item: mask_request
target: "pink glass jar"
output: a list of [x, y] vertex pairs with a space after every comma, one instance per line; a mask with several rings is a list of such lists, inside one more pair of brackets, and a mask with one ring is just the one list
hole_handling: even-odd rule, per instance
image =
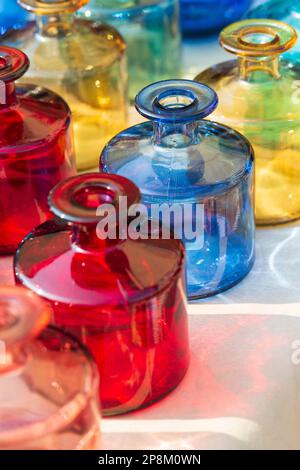
[[97, 209], [107, 202], [118, 210], [121, 206], [121, 196], [126, 197], [128, 207], [139, 202], [140, 194], [136, 186], [124, 177], [94, 173], [71, 178], [58, 184], [50, 194], [49, 200], [51, 210], [58, 218], [44, 223], [29, 234], [19, 247], [15, 257], [15, 275], [18, 282], [39, 293], [43, 298], [48, 300], [53, 308], [56, 323], [79, 337], [92, 353], [101, 374], [100, 393], [103, 412], [107, 414], [119, 414], [148, 405], [163, 397], [181, 381], [188, 367], [189, 355], [184, 270], [184, 249], [181, 241], [174, 239], [132, 239], [127, 232], [120, 237], [121, 216], [115, 218], [116, 239], [99, 237]]
[[0, 287], [0, 450], [87, 450], [100, 448], [100, 420], [98, 396], [98, 373], [89, 353], [74, 338], [54, 327], [47, 326], [52, 313], [48, 304], [44, 302], [34, 293], [21, 287]]
[[28, 57], [20, 51], [9, 47], [0, 46], [0, 254], [6, 254], [13, 253], [24, 236], [37, 225], [48, 219], [51, 215], [47, 203], [48, 192], [61, 180], [75, 174], [71, 121], [71, 113], [66, 103], [56, 94], [46, 89], [32, 85], [15, 86], [15, 81], [23, 75], [29, 66]]

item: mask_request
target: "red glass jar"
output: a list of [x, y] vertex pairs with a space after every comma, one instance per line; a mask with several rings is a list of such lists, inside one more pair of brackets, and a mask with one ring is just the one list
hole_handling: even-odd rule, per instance
[[38, 227], [24, 239], [15, 256], [15, 275], [17, 281], [38, 293], [52, 305], [56, 323], [79, 337], [92, 353], [101, 373], [100, 394], [103, 412], [107, 414], [119, 414], [148, 405], [162, 397], [175, 387], [183, 377], [188, 367], [189, 355], [184, 270], [184, 249], [181, 241], [174, 239], [134, 239], [128, 235], [130, 231], [126, 229], [126, 236], [120, 236], [121, 222], [124, 228], [124, 213], [115, 217], [116, 239], [99, 237], [97, 209], [107, 203], [119, 210], [121, 206], [121, 196], [127, 197], [127, 207], [139, 202], [140, 194], [136, 186], [125, 178], [115, 175], [106, 175], [94, 173], [71, 178], [57, 185], [49, 196], [50, 209], [58, 218], [47, 222]]
[[0, 254], [6, 254], [13, 253], [24, 236], [37, 225], [51, 217], [47, 202], [48, 192], [61, 180], [75, 174], [72, 134], [71, 127], [71, 113], [66, 103], [56, 94], [46, 89], [32, 85], [15, 86], [15, 81], [25, 73], [29, 66], [28, 57], [20, 51], [9, 47], [0, 46]]

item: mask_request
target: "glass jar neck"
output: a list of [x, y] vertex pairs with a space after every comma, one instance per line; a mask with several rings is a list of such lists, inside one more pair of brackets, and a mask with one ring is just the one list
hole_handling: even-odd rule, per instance
[[191, 145], [199, 143], [199, 137], [197, 131], [197, 123], [193, 122], [186, 123], [173, 123], [153, 122], [153, 144], [161, 147], [168, 148], [182, 148], [187, 147]]
[[274, 79], [276, 80], [280, 78], [279, 65], [279, 57], [277, 54], [276, 56], [266, 57], [257, 57], [241, 56], [238, 58], [240, 78], [247, 81], [255, 81], [259, 76], [259, 80], [265, 79], [266, 80]]
[[50, 15], [36, 15], [36, 21], [38, 34], [48, 37], [53, 37], [57, 38], [65, 36], [72, 33], [72, 31], [74, 20], [74, 13], [58, 13]]
[[119, 238], [119, 227], [116, 225], [111, 227], [107, 227], [107, 230], [110, 230], [109, 236], [106, 238], [103, 237], [103, 232], [101, 229], [101, 235], [99, 234], [100, 228], [95, 224], [87, 226], [88, 225], [78, 225], [74, 226], [71, 236], [71, 245], [74, 251], [85, 253], [89, 253], [93, 254], [95, 253], [104, 252], [116, 246], [122, 242]]
[[0, 111], [4, 109], [6, 109], [16, 104], [17, 101], [16, 88], [15, 82], [11, 82], [7, 83], [0, 81]]

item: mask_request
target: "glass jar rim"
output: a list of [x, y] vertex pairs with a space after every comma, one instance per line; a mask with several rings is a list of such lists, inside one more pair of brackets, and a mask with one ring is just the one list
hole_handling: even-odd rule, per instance
[[71, 13], [76, 11], [87, 4], [89, 0], [17, 0], [20, 6], [26, 10], [32, 12], [36, 14], [47, 15], [59, 13]]
[[15, 81], [25, 74], [30, 65], [27, 55], [20, 50], [9, 46], [0, 45], [0, 81], [7, 83]]
[[191, 80], [181, 79], [176, 80], [167, 80], [156, 82], [143, 88], [136, 97], [135, 102], [135, 106], [138, 112], [143, 116], [154, 121], [168, 123], [186, 123], [199, 120], [206, 117], [214, 111], [218, 103], [218, 98], [216, 93], [208, 86]]
[[[99, 220], [99, 216], [97, 216], [97, 208], [100, 204], [109, 202], [117, 207], [119, 203], [119, 196], [127, 196], [127, 202], [128, 206], [140, 202], [140, 191], [134, 183], [124, 177], [117, 175], [94, 173], [89, 173], [69, 178], [59, 183], [50, 191], [48, 199], [49, 206], [52, 212], [58, 217], [69, 222], [76, 224], [96, 224]], [[86, 192], [87, 196], [91, 190], [91, 196], [95, 198], [97, 203], [99, 201], [98, 206], [89, 207], [87, 203], [79, 201]], [[108, 197], [109, 201], [104, 199]], [[103, 196], [103, 201], [100, 200]]]
[[228, 52], [242, 56], [254, 57], [271, 56], [280, 55], [293, 47], [297, 40], [297, 31], [291, 26], [285, 22], [269, 19], [247, 19], [232, 24], [223, 29], [220, 35], [220, 44]]

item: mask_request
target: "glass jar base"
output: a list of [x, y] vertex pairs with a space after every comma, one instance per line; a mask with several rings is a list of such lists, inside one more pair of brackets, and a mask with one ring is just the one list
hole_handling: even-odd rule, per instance
[[181, 383], [184, 379], [186, 375], [189, 368], [189, 360], [185, 368], [186, 369], [181, 370], [181, 375], [179, 379], [167, 390], [158, 395], [153, 398], [146, 401], [141, 405], [136, 405], [132, 407], [129, 407], [125, 405], [118, 408], [105, 409], [105, 404], [104, 406], [102, 402], [102, 416], [106, 417], [122, 415], [145, 409], [159, 402], [171, 394]]
[[255, 260], [255, 256], [253, 256], [247, 267], [243, 272], [237, 271], [236, 275], [232, 274], [223, 280], [215, 289], [203, 288], [199, 288], [199, 284], [191, 285], [188, 286], [187, 295], [189, 301], [193, 301], [210, 297], [221, 293], [230, 289], [241, 282], [250, 272], [254, 264]]

